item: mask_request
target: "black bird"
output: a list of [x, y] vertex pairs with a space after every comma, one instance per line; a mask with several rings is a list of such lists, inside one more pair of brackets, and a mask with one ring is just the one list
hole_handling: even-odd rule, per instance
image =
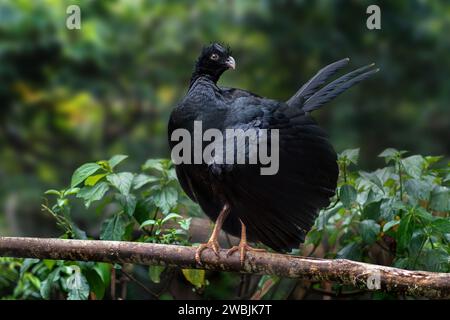
[[[242, 264], [247, 250], [255, 250], [248, 245], [247, 241], [258, 241], [279, 252], [287, 252], [299, 246], [314, 223], [320, 209], [329, 205], [330, 199], [335, 193], [338, 174], [337, 157], [326, 133], [317, 124], [309, 114], [357, 83], [378, 71], [373, 64], [357, 69], [325, 85], [329, 78], [348, 63], [348, 58], [337, 61], [323, 68], [305, 84], [286, 102], [269, 99], [241, 89], [218, 87], [217, 82], [225, 70], [235, 68], [235, 61], [229, 49], [215, 42], [203, 49], [195, 65], [187, 94], [173, 110], [168, 124], [169, 144], [172, 151], [177, 142], [170, 139], [175, 129], [184, 129], [193, 134], [195, 121], [202, 121], [202, 132], [213, 127], [223, 132], [227, 129], [279, 130], [279, 171], [272, 175], [261, 175], [261, 164], [224, 164], [213, 162], [196, 164], [184, 163], [176, 164], [176, 173], [182, 188], [191, 199], [199, 204], [202, 209], [215, 223], [210, 240], [197, 248], [196, 261], [201, 264], [201, 253], [206, 248], [211, 248], [217, 255], [219, 248], [217, 238], [221, 229], [234, 236], [242, 236], [239, 245], [229, 249], [228, 254], [239, 251]], [[195, 151], [192, 143], [191, 152]], [[269, 136], [269, 144], [273, 143]]]

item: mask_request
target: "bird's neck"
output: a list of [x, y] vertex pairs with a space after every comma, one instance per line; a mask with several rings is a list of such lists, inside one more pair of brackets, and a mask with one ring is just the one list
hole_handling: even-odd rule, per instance
[[200, 78], [208, 79], [209, 80], [215, 84], [216, 84], [220, 77], [220, 75], [213, 75], [202, 73], [203, 72], [194, 71], [194, 72], [191, 77], [190, 82], [189, 88], [191, 88], [194, 83]]
[[226, 68], [218, 69], [211, 69], [202, 65], [198, 60], [194, 66], [194, 70], [191, 77], [190, 84], [189, 88], [194, 84], [196, 80], [200, 78], [204, 78], [209, 80], [216, 84], [223, 73], [225, 72]]

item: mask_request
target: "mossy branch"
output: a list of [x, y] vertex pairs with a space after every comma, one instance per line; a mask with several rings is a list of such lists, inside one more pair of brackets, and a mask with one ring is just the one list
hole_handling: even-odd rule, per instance
[[195, 247], [115, 241], [77, 240], [13, 237], [0, 237], [0, 256], [12, 257], [84, 261], [93, 261], [117, 263], [129, 263], [147, 265], [161, 265], [174, 266], [182, 268], [195, 268], [222, 271], [246, 273], [275, 275], [283, 277], [298, 278], [316, 281], [333, 281], [343, 284], [348, 284], [364, 290], [380, 290], [400, 294], [433, 298], [450, 298], [450, 274], [419, 271], [413, 271], [352, 261], [343, 259], [320, 259], [272, 253], [263, 253], [249, 252], [245, 263], [242, 267], [237, 254], [226, 258], [226, 250], [221, 250], [218, 257], [210, 250], [205, 250], [202, 255], [203, 265], [198, 265], [195, 261]]

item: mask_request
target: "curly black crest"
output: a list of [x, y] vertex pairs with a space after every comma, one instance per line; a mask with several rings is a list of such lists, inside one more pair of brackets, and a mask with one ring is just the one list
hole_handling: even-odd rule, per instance
[[219, 52], [223, 54], [228, 56], [232, 55], [232, 51], [229, 45], [218, 42], [211, 42], [208, 46], [204, 45], [202, 51], [201, 56], [210, 54], [215, 52]]

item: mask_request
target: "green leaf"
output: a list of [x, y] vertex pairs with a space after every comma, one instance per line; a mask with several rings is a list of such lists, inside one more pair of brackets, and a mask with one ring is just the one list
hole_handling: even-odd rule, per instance
[[99, 174], [93, 175], [89, 177], [85, 180], [85, 185], [88, 186], [93, 186], [100, 180], [108, 174], [106, 173], [101, 173], [103, 174]]
[[53, 189], [52, 189], [45, 191], [45, 193], [43, 194], [48, 195], [52, 195], [61, 196], [61, 192], [57, 190]]
[[401, 163], [404, 169], [407, 174], [414, 178], [419, 178], [422, 174], [425, 164], [425, 160], [422, 156], [418, 155], [414, 155], [412, 156], [411, 156], [401, 160]]
[[397, 149], [391, 148], [387, 148], [381, 153], [377, 156], [380, 157], [385, 158], [385, 162], [387, 163], [399, 157], [406, 152], [404, 151], [398, 151]]
[[77, 266], [71, 266], [74, 270], [71, 276], [67, 277], [66, 286], [68, 291], [68, 295], [67, 300], [87, 300], [89, 295], [90, 290], [88, 282], [85, 276], [81, 272], [80, 268]]
[[81, 230], [73, 221], [70, 221], [70, 224], [74, 238], [77, 239], [85, 240], [87, 239], [87, 235], [85, 231]]
[[396, 259], [393, 266], [397, 268], [404, 269], [406, 269], [409, 263], [409, 259], [407, 258], [399, 258], [401, 259], [396, 258]]
[[195, 269], [182, 269], [182, 272], [186, 279], [197, 288], [202, 288], [205, 284], [205, 270]]
[[272, 287], [280, 281], [280, 277], [273, 275], [263, 275], [259, 281], [258, 284], [257, 289], [253, 296], [250, 298], [253, 300], [260, 300], [265, 297]]
[[108, 163], [111, 169], [112, 169], [116, 166], [123, 161], [128, 158], [128, 155], [115, 155], [108, 160]]
[[156, 220], [152, 219], [150, 219], [145, 221], [140, 225], [140, 229], [141, 228], [148, 226], [157, 224]]
[[56, 260], [46, 259], [44, 259], [43, 262], [46, 267], [50, 270], [52, 270], [55, 265], [57, 262]]
[[428, 238], [424, 230], [419, 229], [414, 231], [410, 241], [409, 244], [408, 250], [411, 257], [415, 256], [416, 257], [421, 254], [424, 245]]
[[112, 170], [108, 162], [109, 161], [103, 160], [99, 160], [101, 161], [97, 161], [96, 163], [101, 166], [102, 169], [106, 172], [111, 173], [112, 171]]
[[[29, 288], [32, 289], [29, 291], [25, 289], [24, 296], [28, 296], [31, 295], [35, 296], [36, 295], [36, 291], [34, 290], [40, 290], [41, 284], [41, 280], [36, 276], [30, 273], [25, 276], [27, 282], [28, 280], [33, 288], [34, 289]], [[16, 286], [16, 291], [15, 289], [14, 294], [18, 291]], [[27, 284], [26, 287], [28, 287]], [[30, 294], [27, 293], [30, 292]]]
[[361, 246], [359, 243], [355, 242], [351, 242], [344, 247], [340, 250], [338, 252], [336, 258], [347, 259], [354, 260], [358, 261], [361, 260], [362, 252]]
[[123, 172], [115, 174], [111, 174], [107, 176], [107, 180], [124, 195], [128, 195], [129, 194], [134, 175], [132, 173], [128, 172]]
[[371, 188], [370, 188], [365, 199], [361, 202], [367, 204], [374, 202], [381, 201], [382, 198], [379, 192], [377, 191], [375, 191]]
[[368, 244], [371, 244], [375, 242], [380, 231], [380, 225], [373, 220], [363, 220], [359, 225], [359, 230], [364, 242]]
[[64, 198], [58, 198], [57, 201], [57, 205], [58, 207], [62, 207], [66, 206], [69, 202], [68, 199]]
[[338, 203], [333, 207], [327, 210], [320, 211], [319, 215], [315, 222], [318, 231], [322, 231], [326, 226], [328, 222], [329, 219], [336, 214], [342, 208], [342, 204]]
[[450, 233], [450, 219], [448, 218], [436, 218], [431, 224], [432, 228], [433, 228], [437, 230], [442, 233]]
[[178, 198], [178, 193], [176, 189], [172, 187], [166, 187], [162, 188], [155, 188], [153, 193], [151, 194], [151, 198], [155, 205], [165, 214], [169, 213], [172, 208], [176, 206]]
[[443, 156], [427, 156], [425, 157], [426, 165], [427, 168], [435, 163], [439, 162], [442, 158], [443, 160]]
[[364, 219], [369, 219], [377, 221], [380, 220], [381, 212], [381, 201], [376, 201], [378, 202], [371, 202], [364, 206], [361, 218]]
[[127, 226], [126, 224], [124, 235], [123, 233], [122, 240], [125, 241], [131, 241], [133, 236], [134, 227], [135, 227], [134, 221], [130, 220], [129, 219]]
[[383, 185], [382, 181], [379, 178], [375, 173], [371, 173], [362, 171], [359, 171], [359, 175], [377, 186], [380, 191], [384, 192]]
[[432, 186], [431, 184], [425, 181], [420, 180], [416, 179], [408, 179], [404, 184], [405, 190], [411, 199], [413, 204], [416, 204], [418, 200], [427, 200], [430, 198], [430, 194]]
[[137, 202], [135, 210], [133, 216], [140, 225], [142, 223], [149, 218], [149, 216], [150, 212], [154, 212], [156, 209], [152, 201], [140, 199]]
[[144, 174], [139, 174], [135, 176], [133, 180], [133, 187], [134, 189], [138, 189], [149, 183], [159, 181], [159, 178], [152, 176]]
[[78, 192], [77, 196], [78, 198], [82, 198], [85, 202], [85, 206], [88, 208], [93, 201], [96, 201], [102, 199], [103, 197], [109, 189], [109, 185], [105, 182], [101, 182], [93, 186], [88, 186], [84, 187]]
[[182, 216], [178, 214], [174, 213], [171, 213], [167, 215], [162, 219], [162, 224], [163, 224], [168, 221], [172, 219], [175, 219], [182, 218]]
[[105, 289], [106, 287], [104, 282], [102, 278], [94, 269], [90, 269], [85, 271], [85, 276], [89, 285], [90, 291], [92, 291], [95, 295], [96, 299], [100, 300], [103, 299], [105, 293]]
[[388, 148], [386, 149], [379, 154], [378, 157], [391, 157], [399, 153], [400, 152], [396, 149], [392, 148]]
[[121, 194], [117, 196], [117, 198], [124, 211], [127, 215], [131, 217], [134, 213], [136, 208], [137, 201], [136, 196], [132, 194], [128, 194], [126, 195]]
[[155, 283], [160, 283], [160, 277], [163, 272], [164, 272], [165, 268], [165, 266], [162, 266], [154, 265], [149, 267], [149, 271], [148, 272], [150, 280]]
[[406, 207], [404, 203], [393, 198], [387, 198], [383, 199], [381, 204], [380, 209], [381, 214], [380, 219], [387, 221], [389, 221], [393, 220], [396, 215], [400, 214], [401, 209], [402, 210], [406, 210]]
[[414, 215], [420, 219], [422, 223], [429, 224], [435, 220], [436, 218], [429, 212], [424, 208], [422, 207], [415, 207], [414, 211]]
[[448, 173], [445, 177], [443, 181], [445, 182], [450, 181], [450, 173]]
[[175, 168], [172, 168], [168, 170], [167, 173], [168, 180], [175, 181], [177, 180], [177, 177]]
[[63, 195], [64, 197], [76, 194], [79, 192], [80, 188], [76, 187], [72, 188], [67, 189], [69, 190], [64, 191]]
[[109, 286], [110, 282], [111, 272], [112, 265], [109, 263], [96, 262], [93, 268], [93, 270], [99, 275], [103, 282], [105, 286]]
[[178, 223], [183, 230], [188, 231], [190, 227], [190, 224], [192, 219], [191, 217], [189, 218], [180, 220], [179, 222], [178, 220]]
[[432, 272], [444, 272], [448, 273], [450, 270], [450, 259], [448, 253], [445, 249], [441, 248], [437, 248], [433, 249], [424, 251], [421, 255], [421, 261], [425, 269]]
[[110, 218], [104, 221], [102, 225], [100, 237], [101, 240], [114, 240], [118, 241], [121, 240], [123, 235], [124, 235], [126, 226], [128, 222], [124, 215], [120, 213], [116, 213]]
[[315, 246], [317, 246], [322, 239], [322, 237], [323, 233], [318, 230], [317, 228], [313, 227], [308, 233], [305, 242], [307, 244], [312, 244]]
[[409, 213], [403, 217], [400, 221], [399, 227], [397, 231], [397, 242], [398, 244], [397, 249], [401, 251], [407, 248], [411, 240], [414, 229], [413, 220], [412, 222], [412, 217]]
[[153, 169], [160, 172], [164, 171], [165, 167], [164, 165], [166, 161], [165, 159], [148, 159], [143, 166], [143, 170], [146, 170]]
[[52, 287], [56, 284], [60, 277], [60, 274], [61, 268], [59, 267], [55, 269], [47, 276], [46, 280], [41, 283], [40, 292], [41, 296], [45, 299], [49, 299], [51, 293]]
[[392, 209], [397, 210], [406, 210], [407, 208], [405, 204], [401, 201], [394, 198], [392, 199], [390, 199], [390, 204], [392, 208]]
[[450, 188], [445, 187], [441, 186], [437, 186], [432, 190], [431, 195], [431, 200], [429, 206], [432, 210], [443, 212], [447, 212], [450, 211]]
[[355, 148], [357, 149], [348, 149], [343, 151], [340, 155], [341, 158], [345, 158], [355, 165], [357, 165], [359, 156], [360, 148]]
[[393, 174], [397, 172], [395, 170], [391, 165], [390, 167], [386, 167], [373, 171], [373, 175], [374, 173], [382, 183], [384, 186], [388, 180], [391, 179]]
[[354, 187], [350, 185], [346, 184], [340, 187], [339, 193], [340, 199], [343, 204], [346, 208], [351, 208], [351, 205], [355, 202], [357, 194], [357, 193]]
[[33, 265], [39, 262], [41, 260], [37, 259], [31, 258], [28, 258], [24, 259], [20, 268], [20, 270], [19, 277], [22, 278], [25, 272]]
[[394, 226], [399, 224], [400, 222], [400, 220], [392, 220], [390, 221], [385, 224], [384, 224], [383, 228], [383, 232], [385, 232], [392, 228]]
[[72, 176], [71, 181], [71, 186], [72, 188], [77, 186], [94, 173], [102, 167], [96, 163], [86, 163], [81, 166], [77, 169], [75, 171]]

